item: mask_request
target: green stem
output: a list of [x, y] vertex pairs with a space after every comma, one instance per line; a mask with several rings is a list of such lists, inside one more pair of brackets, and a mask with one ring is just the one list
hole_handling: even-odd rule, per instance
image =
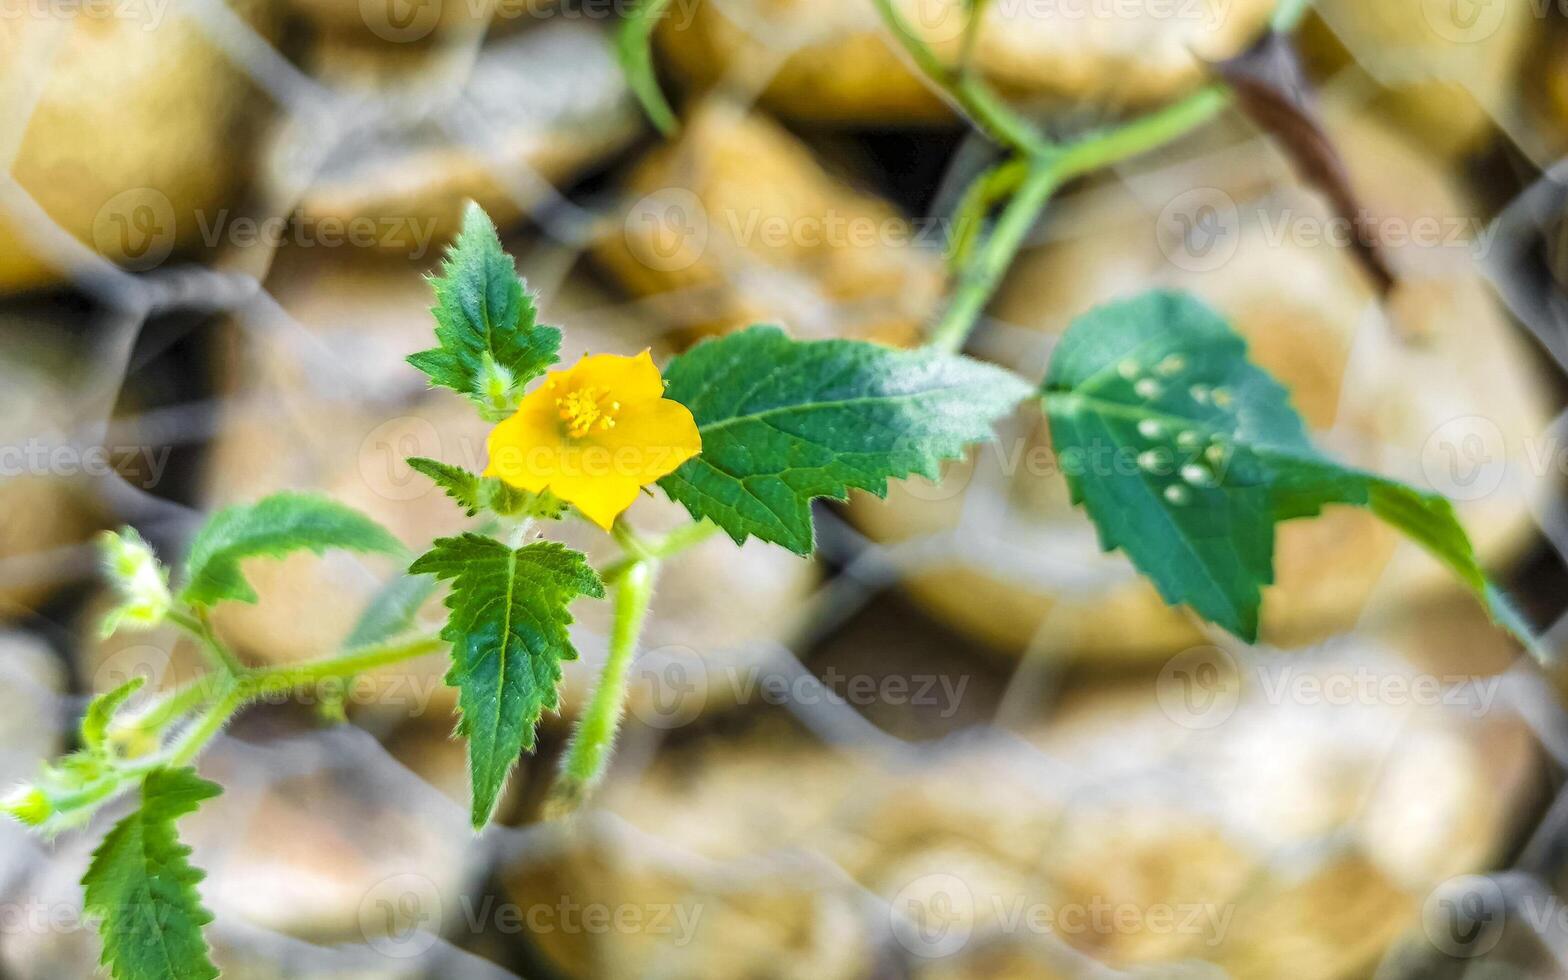
[[608, 656], [595, 691], [574, 732], [563, 759], [546, 808], [553, 815], [560, 815], [576, 809], [602, 778], [607, 767], [625, 705], [628, 671], [635, 652], [651, 598], [657, 571], [657, 561], [640, 560], [627, 567], [616, 585], [614, 619]]
[[1160, 147], [1213, 119], [1229, 101], [1225, 89], [1210, 85], [1172, 105], [1118, 127], [1087, 136], [1067, 146], [1037, 157], [988, 238], [970, 257], [960, 274], [958, 288], [928, 341], [929, 346], [951, 352], [960, 350], [1035, 222], [1057, 188], [1069, 180]]
[[1031, 123], [1012, 109], [982, 80], [969, 71], [950, 69], [909, 25], [890, 0], [873, 0], [886, 26], [922, 72], [949, 96], [971, 121], [996, 141], [1033, 156], [1051, 150], [1051, 144], [1040, 135]]
[[613, 584], [636, 563], [650, 559], [661, 559], [671, 557], [707, 539], [720, 530], [718, 526], [706, 520], [681, 525], [657, 540], [649, 541], [618, 522], [611, 531], [628, 554], [602, 568], [599, 575], [608, 584]]
[[1047, 163], [1033, 167], [1003, 212], [990, 236], [961, 272], [958, 288], [927, 344], [939, 350], [955, 352], [963, 347], [979, 315], [991, 297], [1029, 231], [1060, 182], [1053, 165]]
[[1271, 29], [1280, 33], [1288, 33], [1294, 30], [1299, 24], [1312, 5], [1312, 0], [1282, 0], [1276, 8], [1271, 20]]
[[447, 643], [434, 634], [422, 634], [346, 651], [333, 657], [301, 664], [257, 669], [250, 671], [241, 679], [239, 689], [249, 699], [307, 686], [324, 680], [345, 678], [438, 651]]
[[218, 699], [177, 742], [168, 758], [167, 765], [171, 767], [180, 767], [190, 763], [249, 700], [242, 685], [235, 684], [229, 687]]
[[213, 629], [205, 611], [199, 611], [194, 616], [175, 610], [169, 612], [167, 618], [196, 637], [204, 654], [215, 669], [229, 675], [237, 675], [245, 672], [246, 668], [226, 645], [221, 642]]
[[1058, 177], [1064, 181], [1161, 147], [1212, 120], [1227, 106], [1229, 99], [1228, 91], [1220, 85], [1210, 85], [1200, 89], [1177, 102], [1120, 126], [1084, 137], [1063, 149], [1056, 161]]

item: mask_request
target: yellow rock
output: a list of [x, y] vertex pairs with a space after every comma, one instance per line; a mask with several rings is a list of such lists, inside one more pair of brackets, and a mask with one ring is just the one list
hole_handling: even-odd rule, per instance
[[[211, 221], [246, 175], [244, 154], [264, 102], [252, 82], [205, 33], [210, 27], [175, 4], [97, 4], [92, 10], [114, 10], [113, 17], [84, 10], [74, 16], [5, 18], [0, 25], [0, 96], [9, 109], [0, 129], [0, 161], [57, 228], [42, 228], [30, 214], [0, 214], [0, 292], [57, 282], [68, 274], [48, 233], [62, 231], [102, 255], [135, 270], [156, 267], [174, 251], [199, 245], [202, 221]], [[273, 13], [268, 0], [243, 0], [228, 6], [265, 29]]]
[[761, 321], [785, 323], [797, 337], [849, 336], [909, 344], [933, 309], [942, 288], [942, 263], [935, 250], [917, 241], [915, 230], [888, 202], [852, 188], [825, 170], [804, 144], [775, 123], [720, 101], [709, 101], [687, 118], [678, 142], [657, 148], [635, 168], [624, 193], [631, 204], [621, 221], [595, 245], [594, 255], [632, 293], [649, 298], [653, 308], [675, 327], [700, 333], [717, 332]]
[[[323, 45], [315, 55], [319, 74], [344, 94], [338, 119], [346, 132], [299, 199], [296, 234], [309, 234], [311, 229], [360, 228], [365, 246], [416, 258], [458, 229], [466, 201], [477, 201], [500, 226], [511, 224], [526, 212], [559, 206], [556, 187], [630, 144], [645, 128], [640, 109], [633, 103], [606, 32], [585, 23], [561, 20], [492, 41], [481, 47], [463, 86], [454, 90], [450, 54], [401, 46]], [[270, 171], [284, 186], [298, 160], [308, 159], [322, 137], [314, 119], [285, 129], [269, 154]], [[361, 98], [368, 96], [396, 107], [367, 115]], [[483, 120], [483, 146], [474, 139], [473, 127]]]
[[[1419, 153], [1384, 129], [1334, 110], [1332, 127], [1404, 281], [1383, 309], [1351, 253], [1332, 243], [1333, 225], [1320, 195], [1302, 188], [1263, 143], [1180, 150], [1054, 204], [1051, 221], [1061, 240], [1020, 256], [991, 312], [1005, 324], [1056, 335], [1072, 318], [1103, 302], [1159, 287], [1190, 290], [1224, 314], [1249, 341], [1252, 358], [1283, 381], [1321, 443], [1341, 459], [1449, 494], [1488, 565], [1504, 563], [1530, 538], [1532, 508], [1550, 475], [1537, 463], [1552, 410], [1536, 366], [1477, 271], [1471, 239], [1486, 228], [1476, 212]], [[1001, 443], [950, 469], [940, 487], [913, 480], [894, 487], [886, 504], [864, 496], [851, 503], [854, 519], [875, 537], [892, 543], [947, 533], [966, 520], [949, 562], [927, 562], [903, 581], [930, 610], [1003, 649], [1145, 659], [1199, 640], [1200, 628], [1187, 613], [1168, 607], [1120, 554], [1102, 555], [1093, 526], [1070, 502], [1046, 444], [1046, 427], [1034, 417], [1005, 431]], [[1421, 593], [1458, 588], [1447, 572], [1365, 511], [1333, 507], [1320, 518], [1285, 523], [1277, 532], [1276, 585], [1264, 591], [1263, 639], [1294, 646], [1345, 629], [1365, 612], [1394, 609]]]
[[1315, 5], [1319, 22], [1305, 30], [1306, 44], [1329, 70], [1343, 69], [1352, 61], [1382, 87], [1372, 100], [1388, 117], [1427, 147], [1446, 157], [1458, 157], [1477, 149], [1496, 120], [1514, 116], [1527, 52], [1533, 40], [1546, 29], [1539, 11], [1547, 7], [1529, 2], [1453, 3], [1436, 0], [1325, 0]]
[[[604, 809], [573, 824], [544, 827], [505, 880], [513, 901], [526, 908], [562, 898], [662, 920], [664, 929], [616, 929], [593, 935], [543, 928], [530, 937], [556, 967], [571, 975], [618, 976], [649, 962], [678, 977], [861, 977], [890, 962], [919, 977], [1082, 976], [1102, 965], [1142, 976], [1212, 975], [1214, 966], [1250, 980], [1326, 980], [1366, 975], [1395, 939], [1417, 924], [1425, 897], [1453, 876], [1487, 868], [1507, 852], [1516, 820], [1526, 812], [1541, 763], [1527, 725], [1501, 706], [1496, 674], [1515, 654], [1497, 634], [1448, 627], [1479, 615], [1460, 605], [1400, 634], [1356, 635], [1291, 661], [1245, 649], [1194, 648], [1149, 675], [1068, 680], [1048, 719], [888, 753], [883, 745], [821, 744], [801, 729], [764, 720], [742, 735], [718, 735], [668, 751], [649, 767], [605, 788]], [[908, 677], [892, 642], [879, 662], [887, 678]], [[1209, 973], [1177, 974], [1176, 964], [1206, 964]]]
[[[871, 4], [833, 0], [744, 0], [673, 7], [657, 33], [660, 48], [678, 75], [703, 88], [720, 82], [743, 93], [761, 92], [764, 103], [779, 114], [802, 121], [873, 124], [946, 120], [951, 115], [923, 80], [910, 72]], [[972, 57], [981, 74], [1011, 96], [1069, 110], [1126, 108], [1162, 102], [1195, 87], [1206, 76], [1203, 62], [1239, 53], [1264, 25], [1274, 5], [1266, 0], [1181, 0], [1160, 4], [1065, 0], [1060, 3], [989, 3]], [[901, 0], [897, 4], [912, 28], [950, 64], [957, 61], [965, 19], [963, 0]]]

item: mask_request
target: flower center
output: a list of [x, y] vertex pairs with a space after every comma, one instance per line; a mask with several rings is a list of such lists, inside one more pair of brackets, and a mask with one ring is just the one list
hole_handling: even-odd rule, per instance
[[620, 404], [616, 401], [605, 402], [609, 393], [598, 386], [587, 386], [555, 398], [555, 404], [567, 434], [574, 438], [583, 437], [595, 429], [607, 430], [616, 425], [613, 413], [619, 410]]

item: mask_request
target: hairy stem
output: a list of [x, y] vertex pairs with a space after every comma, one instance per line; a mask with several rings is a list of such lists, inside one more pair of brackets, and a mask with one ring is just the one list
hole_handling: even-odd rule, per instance
[[657, 574], [657, 561], [647, 559], [634, 562], [619, 577], [615, 593], [614, 621], [607, 659], [592, 697], [571, 738], [547, 807], [551, 814], [560, 815], [576, 809], [602, 778], [612, 753], [626, 698], [628, 670], [636, 650]]
[[200, 610], [194, 615], [175, 610], [168, 613], [168, 619], [195, 636], [205, 656], [216, 669], [228, 675], [237, 675], [247, 670], [235, 654], [218, 638], [206, 613]]

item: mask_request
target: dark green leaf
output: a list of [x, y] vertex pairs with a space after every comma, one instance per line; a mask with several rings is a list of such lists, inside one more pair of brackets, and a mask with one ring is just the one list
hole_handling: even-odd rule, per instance
[[709, 518], [739, 543], [752, 535], [807, 555], [815, 542], [809, 502], [816, 497], [844, 498], [851, 487], [885, 496], [888, 479], [916, 474], [938, 479], [940, 460], [959, 456], [966, 446], [992, 438], [992, 424], [1028, 396], [1028, 386], [1004, 370], [959, 356], [930, 351], [899, 351], [871, 343], [843, 340], [797, 342], [775, 327], [759, 326], [696, 346], [669, 365], [667, 396], [691, 409], [702, 437], [702, 452], [659, 483], [696, 518]]
[[374, 521], [355, 510], [321, 496], [280, 492], [251, 505], [232, 506], [217, 513], [200, 530], [190, 549], [181, 599], [188, 604], [209, 606], [223, 600], [255, 602], [257, 597], [240, 570], [241, 560], [257, 557], [278, 557], [304, 549], [319, 554], [333, 548], [364, 552], [399, 553], [404, 549], [396, 538]]
[[451, 614], [440, 636], [452, 644], [452, 666], [446, 682], [459, 689], [460, 734], [467, 739], [473, 792], [472, 819], [476, 828], [487, 824], [509, 772], [522, 751], [533, 749], [535, 728], [544, 710], [556, 710], [562, 661], [577, 658], [566, 628], [573, 622], [567, 608], [577, 596], [604, 597], [604, 586], [581, 554], [554, 542], [538, 542], [514, 549], [482, 535], [469, 534], [438, 540], [409, 570], [453, 582], [446, 604]]
[[220, 787], [197, 776], [192, 768], [153, 771], [143, 782], [140, 808], [115, 824], [95, 851], [83, 880], [86, 913], [101, 919], [102, 960], [116, 980], [209, 980], [218, 976], [201, 930], [213, 917], [201, 904], [196, 886], [205, 875], [188, 863], [189, 848], [177, 841], [175, 820], [196, 810], [202, 802], [219, 795]]
[[641, 0], [634, 11], [623, 21], [617, 36], [617, 55], [630, 87], [641, 103], [650, 120], [661, 133], [669, 137], [678, 127], [678, 121], [658, 82], [652, 55], [652, 35], [670, 0]]
[[434, 278], [436, 334], [440, 346], [409, 356], [409, 363], [428, 377], [432, 385], [450, 388], [470, 398], [491, 416], [505, 415], [528, 381], [540, 375], [559, 359], [560, 331], [536, 324], [536, 308], [518, 276], [513, 261], [504, 251], [492, 222], [476, 204], [469, 204], [461, 232], [446, 254], [441, 274]]
[[1410, 536], [1450, 567], [1499, 614], [1468, 538], [1447, 499], [1372, 474], [1345, 467], [1316, 452], [1284, 388], [1246, 358], [1246, 344], [1217, 313], [1186, 293], [1157, 292], [1097, 309], [1074, 322], [1055, 351], [1043, 388], [1051, 435], [1074, 500], [1088, 510], [1106, 550], [1122, 549], [1171, 604], [1183, 604], [1249, 642], [1257, 638], [1262, 587], [1273, 582], [1274, 528], [1278, 521], [1317, 515], [1328, 504], [1361, 505]]

